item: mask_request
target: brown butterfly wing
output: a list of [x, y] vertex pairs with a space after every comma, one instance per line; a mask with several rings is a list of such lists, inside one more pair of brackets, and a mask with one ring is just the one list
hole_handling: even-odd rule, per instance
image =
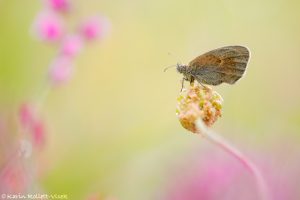
[[189, 65], [191, 72], [191, 74], [198, 82], [211, 85], [218, 85], [224, 82], [231, 84], [233, 84], [242, 77], [245, 71], [250, 55], [249, 51], [246, 47], [240, 46], [228, 46], [220, 48], [211, 51], [199, 56], [190, 62]]

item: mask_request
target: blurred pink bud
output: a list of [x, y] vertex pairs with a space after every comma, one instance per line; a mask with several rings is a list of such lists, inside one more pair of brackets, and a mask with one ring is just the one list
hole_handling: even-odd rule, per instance
[[39, 13], [35, 21], [33, 26], [34, 32], [37, 36], [39, 39], [49, 41], [56, 41], [60, 39], [62, 37], [63, 33], [63, 25], [62, 21], [59, 16], [51, 12], [47, 11], [42, 11], [44, 12]]
[[47, 0], [48, 5], [54, 10], [56, 11], [63, 12], [69, 11], [70, 7], [70, 1], [68, 0]]
[[98, 39], [102, 39], [103, 38], [109, 33], [111, 26], [110, 22], [109, 21], [106, 17], [100, 16], [96, 17], [93, 17], [84, 22], [81, 28], [81, 32], [84, 38], [88, 40]]
[[58, 57], [53, 63], [51, 66], [49, 74], [51, 81], [56, 85], [62, 84], [66, 82], [70, 79], [72, 73], [73, 67], [72, 61], [69, 58], [65, 57]]
[[31, 107], [32, 106], [26, 103], [24, 103], [20, 106], [19, 115], [19, 119], [21, 123], [22, 126], [25, 127], [30, 127], [32, 124], [34, 120], [34, 109]]
[[32, 130], [33, 141], [35, 145], [39, 147], [43, 146], [43, 145], [45, 141], [45, 128], [44, 124], [42, 120], [38, 120], [40, 121], [36, 121], [33, 125]]
[[28, 182], [24, 168], [24, 167], [20, 161], [20, 159], [12, 158], [11, 157], [12, 160], [8, 163], [6, 163], [5, 169], [2, 170], [0, 174], [0, 193], [5, 193], [9, 192], [14, 193], [21, 193], [25, 192], [27, 187], [28, 187]]
[[63, 40], [62, 44], [62, 48], [61, 50], [63, 55], [72, 57], [77, 55], [81, 50], [83, 47], [83, 41], [81, 37], [77, 35], [69, 35]]

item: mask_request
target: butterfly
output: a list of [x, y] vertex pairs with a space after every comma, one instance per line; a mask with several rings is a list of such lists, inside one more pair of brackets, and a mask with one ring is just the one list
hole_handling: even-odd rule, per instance
[[177, 64], [176, 67], [179, 73], [183, 74], [182, 87], [183, 88], [184, 81], [188, 81], [192, 84], [195, 80], [201, 84], [214, 85], [218, 85], [224, 82], [229, 84], [233, 84], [237, 81], [244, 75], [250, 56], [250, 52], [248, 48], [243, 46], [226, 46], [208, 52], [197, 57], [193, 60], [187, 65]]

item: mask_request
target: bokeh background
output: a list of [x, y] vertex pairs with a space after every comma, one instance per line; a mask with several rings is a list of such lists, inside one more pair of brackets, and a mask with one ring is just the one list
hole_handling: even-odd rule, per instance
[[[185, 1], [159, 0], [145, 1], [135, 0], [121, 1], [74, 0], [73, 18], [68, 19], [70, 24], [87, 15], [101, 13], [108, 17], [112, 25], [112, 30], [105, 40], [94, 42], [76, 59], [76, 71], [69, 83], [51, 91], [45, 102], [42, 113], [47, 125], [46, 143], [44, 148], [33, 155], [35, 161], [31, 167], [37, 171], [35, 183], [44, 191], [51, 194], [68, 194], [69, 199], [84, 199], [93, 194], [113, 197], [119, 200], [185, 199], [190, 200], [197, 199], [192, 194], [196, 191], [198, 196], [211, 191], [205, 199], [256, 199], [254, 181], [241, 166], [232, 158], [206, 141], [182, 128], [175, 115], [176, 99], [179, 94], [182, 76], [173, 69], [163, 73], [164, 67], [180, 62], [187, 63], [196, 56], [209, 50], [226, 45], [244, 45], [250, 48], [252, 56], [245, 77], [233, 86], [226, 84], [213, 88], [224, 97], [223, 117], [212, 128], [221, 134], [257, 163], [266, 176], [274, 199], [300, 199], [300, 149], [299, 145], [300, 119], [300, 61], [299, 57], [300, 49], [300, 2], [291, 0], [251, 0], [215, 0], [209, 1], [189, 0]], [[57, 52], [47, 44], [38, 41], [31, 37], [30, 28], [37, 12], [41, 9], [41, 1], [0, 0], [0, 115], [12, 138], [16, 138], [16, 117], [19, 106], [23, 101], [37, 98], [45, 81], [49, 63]], [[230, 169], [240, 173], [223, 184], [218, 183], [218, 175], [206, 179], [201, 177], [209, 173], [204, 168], [208, 164], [231, 178]], [[198, 186], [192, 191], [185, 191], [189, 184]], [[192, 195], [179, 198], [176, 192]], [[10, 143], [0, 138], [2, 146]], [[232, 167], [223, 167], [224, 163], [231, 163]]]

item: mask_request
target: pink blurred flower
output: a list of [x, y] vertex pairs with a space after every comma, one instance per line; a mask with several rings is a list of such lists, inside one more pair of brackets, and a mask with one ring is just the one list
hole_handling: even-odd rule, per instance
[[25, 170], [22, 161], [23, 160], [16, 156], [12, 156], [5, 164], [4, 168], [0, 170], [0, 193], [24, 193], [27, 189], [29, 181], [28, 181]]
[[42, 40], [49, 41], [56, 41], [60, 39], [61, 39], [62, 36], [64, 31], [63, 23], [59, 16], [49, 11], [42, 11], [44, 12], [39, 13], [33, 25], [33, 30], [37, 37]]
[[45, 128], [44, 124], [42, 120], [39, 120], [35, 121], [35, 122], [32, 127], [32, 133], [33, 141], [35, 145], [35, 146], [40, 147], [42, 147], [44, 145], [45, 141]]
[[54, 10], [56, 11], [63, 12], [69, 11], [70, 7], [70, 0], [47, 0], [47, 4]]
[[31, 126], [34, 120], [34, 110], [32, 106], [27, 103], [22, 103], [24, 104], [21, 104], [19, 111], [19, 119], [22, 126], [27, 128]]
[[[235, 199], [239, 198], [230, 198], [226, 197], [231, 193], [233, 189], [238, 190], [235, 183], [239, 182], [238, 180], [242, 174], [240, 169], [232, 162], [223, 162], [221, 159], [215, 160], [213, 158], [207, 160], [199, 165], [194, 163], [197, 167], [188, 168], [184, 170], [178, 180], [173, 180], [166, 200], [180, 200], [184, 199], [193, 200], [202, 200]], [[252, 189], [255, 187], [249, 187], [250, 191], [251, 189], [255, 195], [255, 190]]]
[[66, 57], [62, 56], [57, 58], [56, 58], [50, 68], [49, 76], [53, 84], [58, 85], [62, 84], [66, 82], [70, 79], [73, 69], [73, 65], [72, 60]]
[[[172, 172], [173, 177], [171, 178], [170, 183], [167, 187], [166, 195], [164, 196], [163, 200], [180, 200], [184, 199], [189, 200], [227, 200], [240, 199], [247, 200], [260, 199], [255, 183], [254, 178], [245, 170], [241, 164], [231, 158], [224, 158], [224, 155], [216, 155], [216, 153], [210, 151], [208, 155], [194, 156], [184, 162], [193, 163], [182, 167]], [[277, 163], [273, 163], [270, 158], [265, 158], [263, 166], [263, 176], [267, 179], [268, 187], [271, 196], [270, 199], [275, 200], [289, 199], [290, 200], [299, 199], [299, 195], [297, 185], [299, 185], [299, 175], [298, 170], [286, 170], [283, 175], [280, 167], [282, 159]], [[290, 163], [293, 166], [299, 166], [299, 161], [296, 160]], [[195, 158], [200, 161], [195, 162]]]
[[40, 119], [35, 112], [34, 107], [31, 105], [27, 103], [23, 103], [20, 107], [19, 115], [19, 119], [21, 124], [23, 128], [26, 128], [31, 135], [31, 137], [35, 146], [41, 147], [44, 144], [45, 140], [45, 129], [44, 125], [43, 120]]
[[110, 22], [109, 21], [106, 17], [102, 16], [97, 16], [99, 17], [93, 17], [87, 20], [82, 24], [81, 28], [81, 32], [84, 38], [88, 40], [98, 39], [102, 39], [103, 38], [109, 33], [111, 26]]
[[83, 46], [83, 41], [81, 37], [77, 35], [67, 35], [63, 40], [62, 44], [62, 48], [61, 50], [63, 55], [72, 57], [75, 56], [82, 50]]

